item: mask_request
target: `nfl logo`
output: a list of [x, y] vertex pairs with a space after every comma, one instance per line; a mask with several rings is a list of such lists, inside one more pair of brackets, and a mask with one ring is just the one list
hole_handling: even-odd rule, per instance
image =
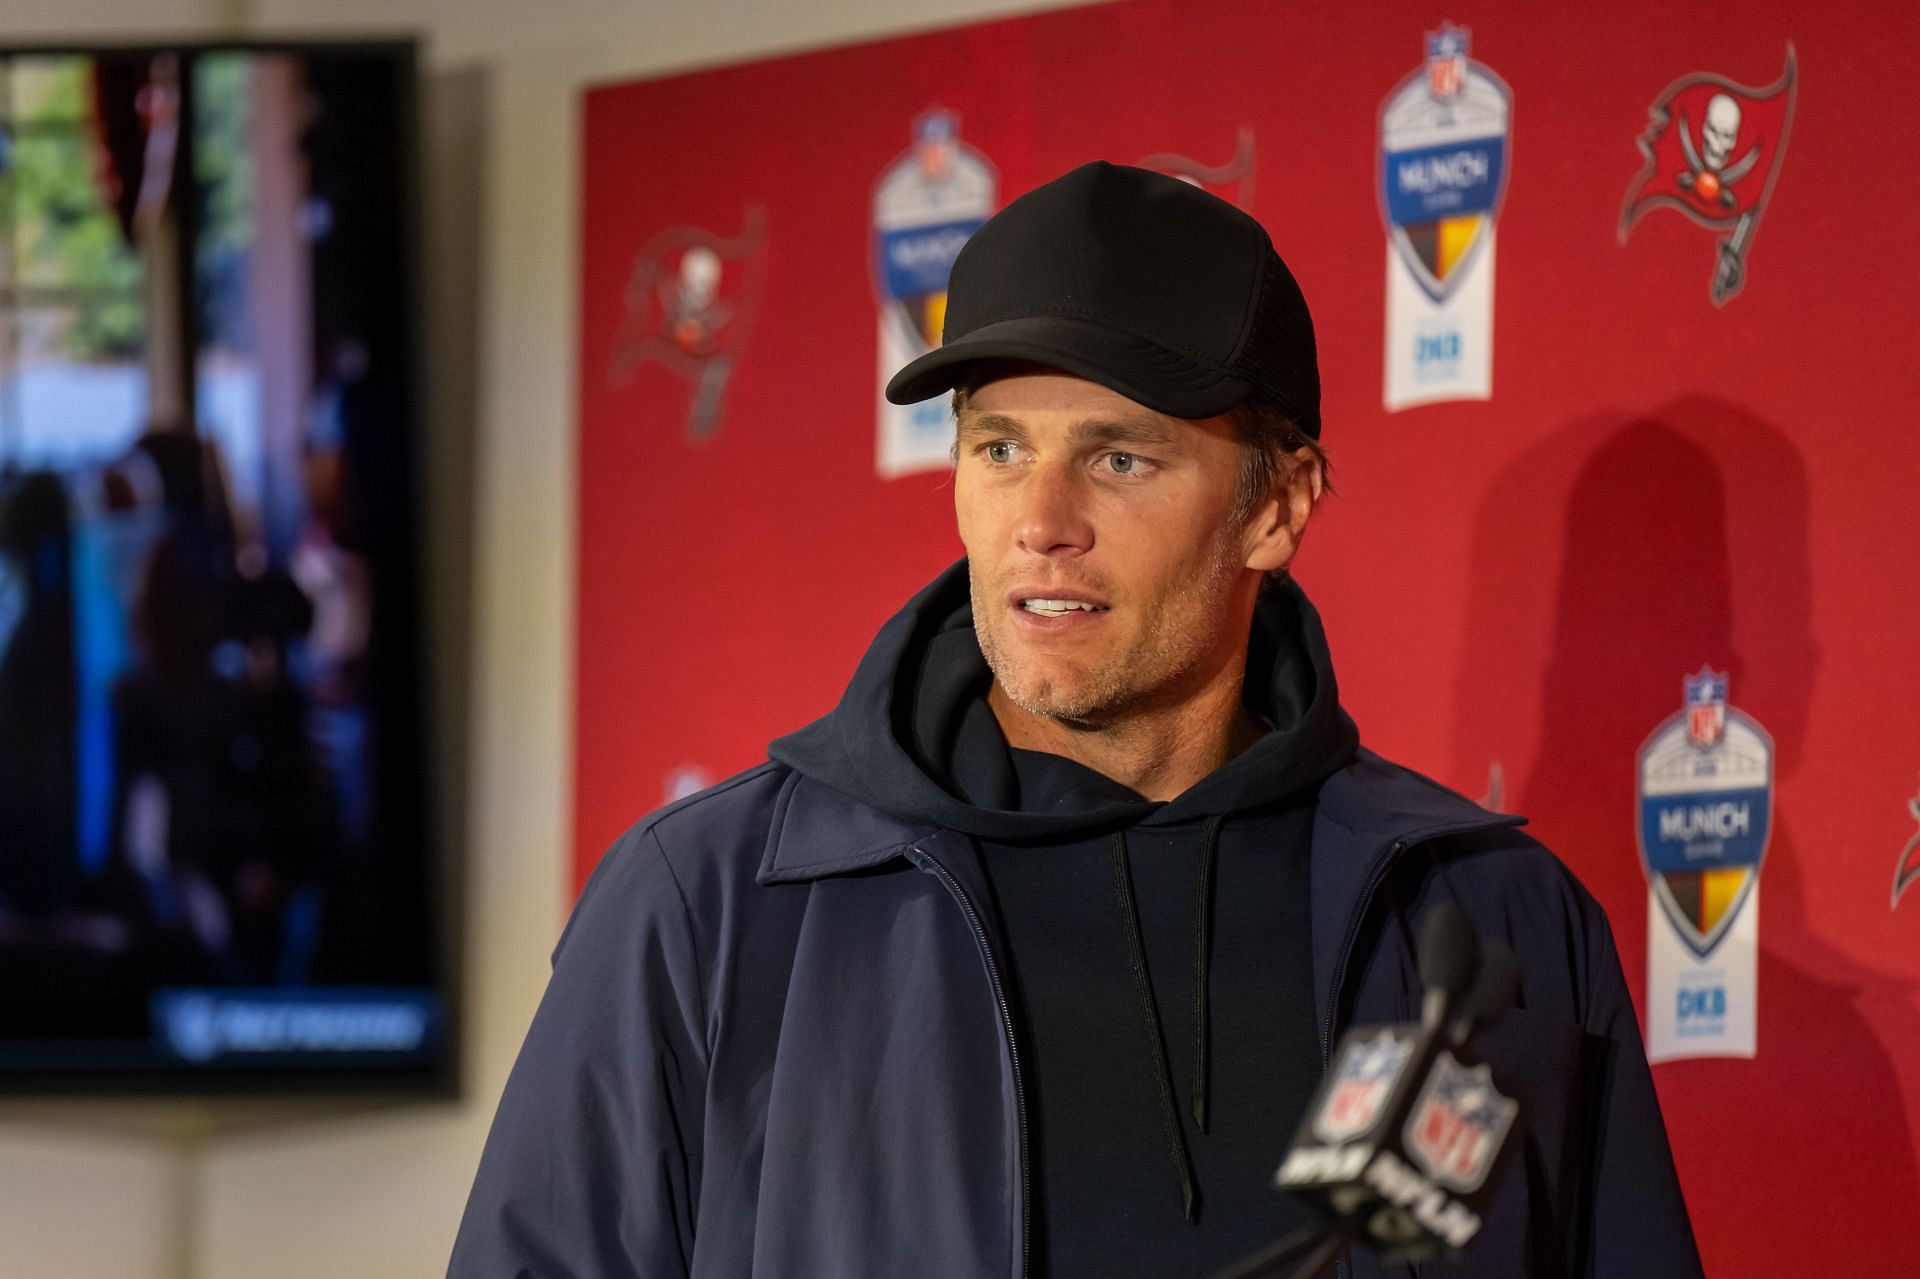
[[1313, 1130], [1324, 1142], [1341, 1142], [1371, 1128], [1379, 1116], [1411, 1052], [1411, 1044], [1386, 1029], [1371, 1040], [1357, 1040], [1345, 1045], [1322, 1103], [1313, 1120]]
[[935, 109], [916, 119], [914, 123], [914, 150], [922, 172], [929, 181], [942, 181], [953, 168], [957, 147], [957, 127], [954, 115]]
[[1440, 32], [1427, 32], [1427, 82], [1430, 95], [1439, 102], [1450, 102], [1459, 95], [1463, 86], [1470, 38], [1470, 29], [1445, 24]]
[[1698, 675], [1685, 677], [1685, 699], [1689, 738], [1694, 745], [1703, 750], [1711, 749], [1722, 740], [1725, 728], [1728, 681], [1726, 673], [1715, 673], [1707, 666]]
[[1476, 1190], [1484, 1183], [1494, 1157], [1517, 1111], [1517, 1103], [1497, 1092], [1487, 1065], [1463, 1068], [1449, 1053], [1442, 1052], [1404, 1130], [1408, 1151], [1432, 1178], [1462, 1193]]

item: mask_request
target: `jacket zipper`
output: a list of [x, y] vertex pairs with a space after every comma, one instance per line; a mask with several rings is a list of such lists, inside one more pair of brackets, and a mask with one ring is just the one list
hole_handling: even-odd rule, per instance
[[1418, 831], [1394, 841], [1375, 861], [1357, 899], [1347, 927], [1330, 981], [1326, 1015], [1321, 1030], [1322, 1067], [1324, 1072], [1330, 1064], [1331, 1043], [1339, 1000], [1347, 963], [1359, 929], [1365, 919], [1374, 893], [1397, 858], [1410, 847], [1436, 839], [1515, 823], [1490, 820], [1448, 824]]
[[1331, 978], [1326, 1014], [1323, 1023], [1320, 1040], [1323, 1074], [1330, 1066], [1330, 1050], [1340, 992], [1349, 956], [1359, 929], [1365, 918], [1373, 895], [1396, 859], [1407, 848], [1407, 840], [1396, 840], [1375, 863], [1358, 897], [1339, 951]]
[[962, 907], [982, 954], [999, 1011], [1013, 1079], [1018, 1134], [1022, 1239], [1019, 1279], [1026, 1279], [1030, 1271], [1031, 1209], [1028, 1124], [1023, 1081], [1010, 1006], [992, 948], [981, 918], [971, 899], [958, 881], [939, 860], [923, 849], [916, 849], [922, 864], [938, 876]]

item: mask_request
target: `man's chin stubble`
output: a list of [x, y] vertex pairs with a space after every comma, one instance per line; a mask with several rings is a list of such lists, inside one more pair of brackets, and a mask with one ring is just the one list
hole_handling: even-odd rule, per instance
[[1052, 721], [1075, 731], [1094, 732], [1104, 727], [1105, 709], [1095, 700], [1083, 698], [1077, 701], [1068, 701], [1055, 694], [1050, 684], [1044, 682], [1037, 691], [1025, 692], [996, 677], [1002, 690], [1010, 702], [1024, 712]]

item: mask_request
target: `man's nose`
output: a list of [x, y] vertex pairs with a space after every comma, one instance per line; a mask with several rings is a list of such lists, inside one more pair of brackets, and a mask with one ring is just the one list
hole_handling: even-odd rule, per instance
[[1048, 556], [1083, 552], [1091, 547], [1093, 539], [1092, 526], [1087, 508], [1088, 494], [1074, 469], [1070, 465], [1043, 462], [1034, 466], [1020, 492], [1020, 507], [1015, 530], [1016, 542], [1021, 550]]

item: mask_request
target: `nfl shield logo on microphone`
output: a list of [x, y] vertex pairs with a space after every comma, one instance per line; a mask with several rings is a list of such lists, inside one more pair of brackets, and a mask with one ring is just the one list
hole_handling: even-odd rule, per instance
[[1482, 1186], [1518, 1109], [1518, 1103], [1497, 1091], [1488, 1066], [1463, 1067], [1445, 1051], [1441, 1052], [1403, 1131], [1407, 1152], [1434, 1181], [1464, 1194]]
[[1323, 1104], [1312, 1120], [1314, 1134], [1328, 1143], [1341, 1143], [1370, 1129], [1378, 1119], [1411, 1054], [1414, 1044], [1387, 1027], [1371, 1038], [1353, 1040], [1345, 1045], [1330, 1077]]

